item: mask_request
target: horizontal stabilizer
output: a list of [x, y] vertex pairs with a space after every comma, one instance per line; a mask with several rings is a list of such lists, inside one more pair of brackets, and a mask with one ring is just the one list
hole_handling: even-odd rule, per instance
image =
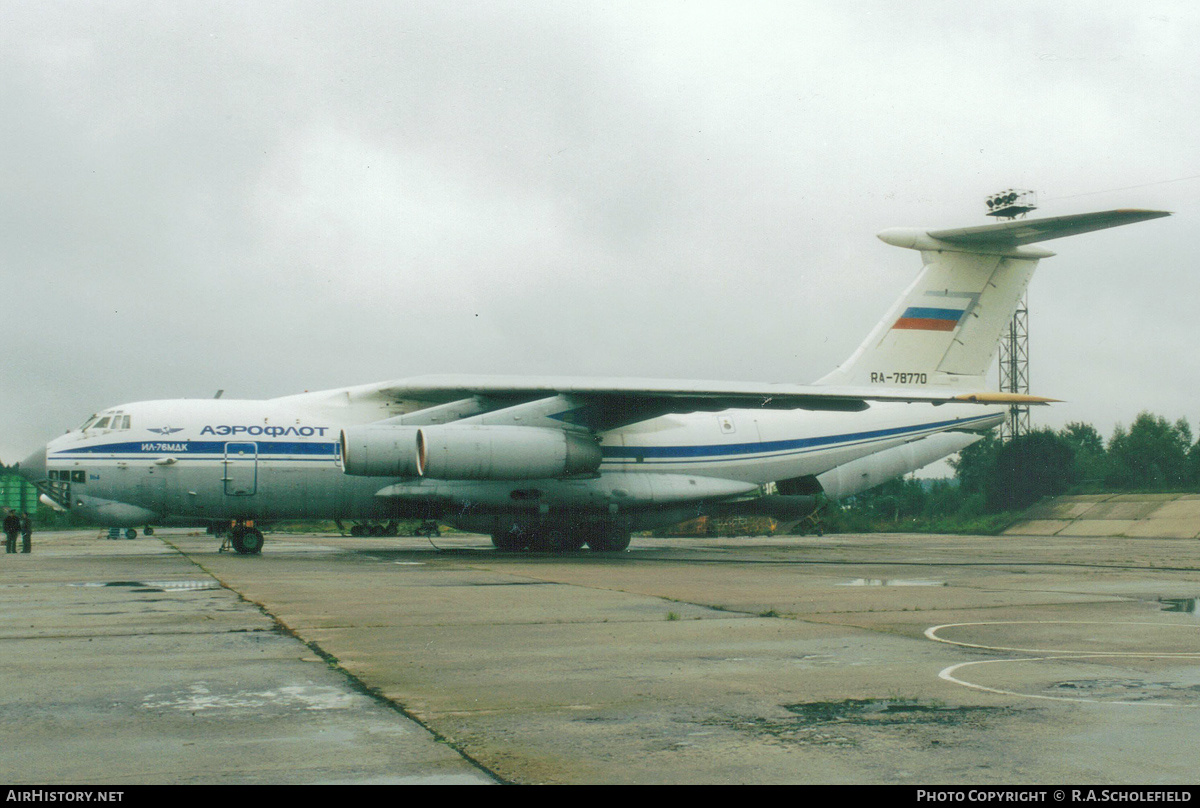
[[929, 231], [928, 235], [932, 238], [958, 246], [975, 247], [997, 246], [1002, 247], [1014, 247], [1138, 222], [1171, 215], [1164, 211], [1123, 209], [1038, 219], [1022, 219], [990, 225], [934, 231]]

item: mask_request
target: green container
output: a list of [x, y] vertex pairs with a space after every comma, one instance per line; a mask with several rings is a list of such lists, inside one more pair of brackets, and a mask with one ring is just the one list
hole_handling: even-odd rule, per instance
[[39, 495], [37, 489], [25, 479], [15, 474], [9, 473], [0, 473], [0, 510], [7, 509], [28, 513], [32, 515], [37, 512], [39, 505]]

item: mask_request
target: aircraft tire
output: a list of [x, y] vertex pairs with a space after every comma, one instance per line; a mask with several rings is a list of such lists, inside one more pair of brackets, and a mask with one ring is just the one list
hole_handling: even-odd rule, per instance
[[570, 529], [560, 531], [551, 531], [551, 535], [555, 537], [550, 551], [560, 553], [571, 553], [581, 551], [586, 543], [586, 538], [581, 531]]
[[560, 546], [558, 552], [571, 553], [582, 551], [586, 543], [586, 537], [580, 533], [574, 532], [568, 532], [564, 541]]
[[631, 539], [631, 532], [614, 527], [598, 530], [587, 538], [587, 546], [594, 552], [623, 552], [628, 549]]
[[262, 533], [255, 528], [248, 528], [235, 532], [231, 537], [231, 542], [237, 553], [244, 555], [253, 555], [260, 554], [264, 543], [264, 539]]
[[518, 552], [529, 549], [530, 545], [530, 536], [524, 532], [519, 532], [502, 531], [491, 534], [492, 542], [498, 551], [505, 552]]
[[131, 540], [135, 539], [137, 537], [137, 533], [136, 529], [130, 528], [125, 531], [125, 535], [126, 539]]
[[148, 525], [144, 530], [144, 535], [149, 536], [154, 535], [154, 528]]
[[563, 553], [575, 552], [581, 550], [585, 543], [584, 537], [576, 531], [569, 531], [556, 528], [549, 528], [539, 532], [535, 537], [532, 543], [533, 549], [540, 552]]

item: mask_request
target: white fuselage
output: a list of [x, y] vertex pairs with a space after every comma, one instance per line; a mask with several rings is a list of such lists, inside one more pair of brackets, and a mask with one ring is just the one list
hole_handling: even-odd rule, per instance
[[599, 474], [582, 480], [444, 481], [415, 478], [355, 477], [343, 473], [338, 438], [341, 428], [377, 421], [383, 415], [376, 405], [302, 406], [286, 399], [258, 401], [209, 399], [138, 402], [106, 410], [86, 429], [72, 431], [46, 445], [46, 475], [63, 503], [96, 521], [125, 525], [235, 519], [327, 518], [366, 519], [422, 514], [431, 500], [492, 510], [576, 508], [634, 510], [695, 500], [755, 496], [767, 482], [823, 473], [849, 461], [948, 430], [983, 431], [999, 422], [1002, 412], [993, 407], [881, 403], [859, 413], [732, 409], [719, 412], [666, 415], [598, 435], [603, 458]]

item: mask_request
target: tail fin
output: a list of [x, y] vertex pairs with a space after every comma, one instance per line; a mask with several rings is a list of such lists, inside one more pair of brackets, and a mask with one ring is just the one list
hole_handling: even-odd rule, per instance
[[848, 360], [816, 384], [831, 385], [941, 386], [977, 390], [987, 388], [984, 377], [993, 360], [1001, 337], [1029, 283], [1039, 260], [1055, 253], [1023, 245], [1170, 215], [1167, 211], [1117, 210], [1033, 220], [1022, 220], [962, 229], [934, 231], [900, 228], [885, 230], [878, 237], [887, 243], [921, 251], [925, 268]]

